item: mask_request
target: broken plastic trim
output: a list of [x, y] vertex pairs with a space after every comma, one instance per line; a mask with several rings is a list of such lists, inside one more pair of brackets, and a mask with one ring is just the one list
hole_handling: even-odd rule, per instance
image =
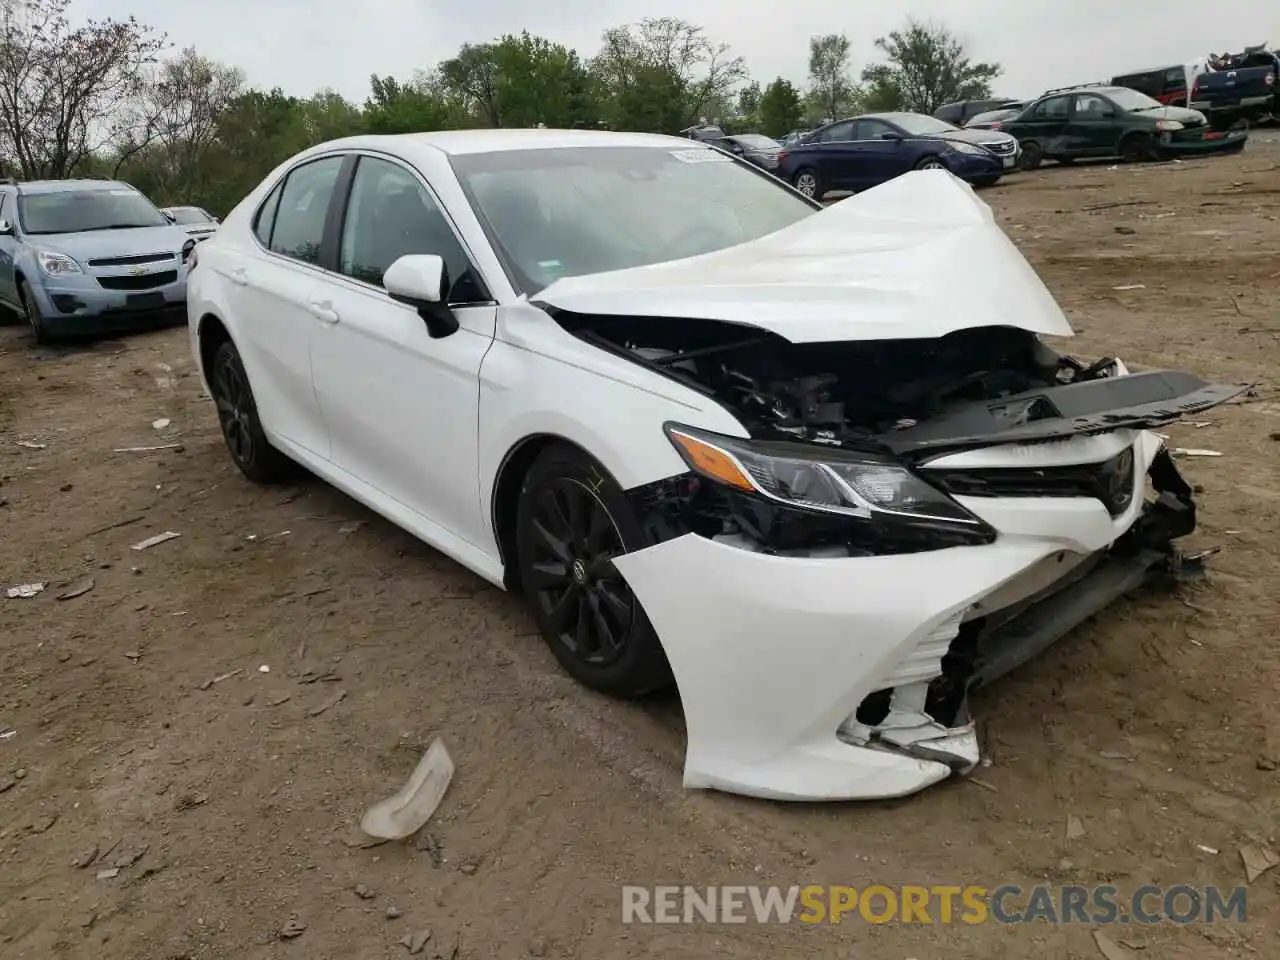
[[1192, 489], [1181, 476], [1167, 450], [1160, 449], [1147, 472], [1157, 496], [1147, 503], [1136, 523], [1107, 550], [1093, 556], [1062, 579], [1007, 608], [959, 624], [941, 662], [942, 674], [926, 682], [923, 704], [919, 683], [881, 689], [868, 696], [837, 733], [843, 740], [860, 745], [872, 745], [922, 758], [938, 759], [962, 773], [978, 759], [969, 749], [973, 730], [967, 696], [1036, 657], [1089, 618], [1124, 595], [1145, 585], [1165, 585], [1196, 576], [1203, 567], [1185, 560], [1172, 541], [1193, 532], [1197, 518]]
[[999, 443], [1047, 441], [1124, 429], [1147, 429], [1168, 424], [1184, 416], [1216, 406], [1246, 391], [1247, 385], [1213, 385], [1190, 374], [1171, 371], [1158, 371], [1069, 383], [1007, 396], [995, 401], [973, 403], [905, 429], [882, 433], [877, 439], [898, 455], [928, 456]]

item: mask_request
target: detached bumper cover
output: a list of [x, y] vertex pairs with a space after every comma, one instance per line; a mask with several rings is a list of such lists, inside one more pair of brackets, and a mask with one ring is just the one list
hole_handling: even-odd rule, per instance
[[[1158, 499], [1145, 503], [1140, 494], [1122, 515], [1113, 517], [1101, 502], [1085, 498], [1049, 499], [964, 498], [964, 504], [1002, 532], [996, 543], [897, 556], [835, 559], [783, 557], [752, 552], [689, 533], [617, 559], [616, 565], [642, 603], [663, 642], [683, 700], [688, 739], [684, 784], [774, 799], [826, 800], [900, 797], [917, 791], [977, 762], [977, 744], [970, 723], [926, 744], [895, 729], [862, 746], [849, 741], [848, 730], [863, 700], [877, 691], [919, 688], [962, 659], [961, 684], [969, 688], [989, 682], [1036, 654], [1125, 593], [1179, 563], [1170, 541], [1195, 527], [1191, 492], [1152, 433], [1140, 433], [1134, 443], [1136, 460], [1150, 470]], [[1138, 472], [1139, 494], [1146, 479]]]

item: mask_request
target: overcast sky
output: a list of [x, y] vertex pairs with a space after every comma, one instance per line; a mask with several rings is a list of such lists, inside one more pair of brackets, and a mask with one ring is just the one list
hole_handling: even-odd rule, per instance
[[585, 57], [595, 54], [603, 29], [647, 16], [675, 15], [705, 27], [709, 35], [744, 57], [753, 78], [766, 83], [778, 74], [800, 84], [806, 83], [808, 38], [816, 33], [843, 32], [851, 39], [854, 73], [875, 56], [873, 39], [899, 26], [908, 15], [943, 23], [968, 43], [973, 58], [1000, 62], [1006, 71], [996, 86], [997, 95], [1032, 96], [1049, 87], [1108, 78], [1118, 72], [1194, 60], [1210, 52], [1236, 51], [1258, 42], [1280, 44], [1280, 6], [1273, 0], [976, 0], [883, 0], [866, 4], [848, 0], [558, 0], [309, 0], [216, 0], [207, 4], [166, 0], [73, 0], [72, 13], [81, 17], [132, 16], [167, 33], [173, 43], [241, 67], [252, 84], [304, 95], [328, 86], [359, 102], [366, 98], [370, 73], [408, 78], [416, 68], [428, 68], [452, 55], [463, 42], [481, 42], [524, 29], [575, 48]]

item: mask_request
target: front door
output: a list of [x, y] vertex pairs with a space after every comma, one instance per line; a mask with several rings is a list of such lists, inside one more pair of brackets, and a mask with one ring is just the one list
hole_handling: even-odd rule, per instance
[[[396, 161], [364, 154], [357, 165], [345, 213], [339, 247], [339, 272], [313, 293], [315, 307], [329, 316], [313, 339], [312, 358], [315, 388], [331, 442], [331, 460], [337, 467], [429, 521], [437, 532], [426, 536], [439, 542], [441, 531], [475, 545], [492, 536], [480, 506], [478, 475], [478, 390], [480, 365], [493, 340], [496, 310], [441, 207], [417, 173]], [[449, 301], [461, 326], [454, 334], [433, 340], [416, 309], [390, 299], [382, 285], [383, 272], [401, 255], [437, 253], [446, 261], [450, 284]]]
[[319, 266], [326, 216], [346, 156], [333, 156], [304, 163], [292, 170], [261, 207], [254, 228], [262, 247], [224, 264], [220, 258], [211, 258], [213, 268], [228, 275], [234, 314], [246, 319], [239, 327], [239, 347], [264, 425], [272, 432], [318, 456], [329, 456], [328, 437], [314, 390], [310, 347], [321, 323], [312, 305], [314, 291], [326, 277]]
[[1033, 141], [1039, 145], [1042, 152], [1048, 156], [1067, 155], [1066, 138], [1066, 130], [1070, 115], [1071, 95], [1065, 95], [1047, 98], [1039, 102], [1032, 110], [1029, 116], [1017, 124], [1019, 139], [1024, 142]]
[[1097, 94], [1075, 94], [1070, 120], [1067, 125], [1065, 139], [1066, 148], [1071, 156], [1089, 157], [1116, 155], [1119, 128], [1117, 111], [1110, 101]]
[[16, 282], [15, 263], [18, 243], [16, 237], [16, 200], [11, 194], [0, 194], [0, 301], [16, 310], [20, 306]]

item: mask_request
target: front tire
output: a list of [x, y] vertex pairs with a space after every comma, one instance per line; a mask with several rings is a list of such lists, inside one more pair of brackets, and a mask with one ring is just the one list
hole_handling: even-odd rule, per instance
[[670, 667], [660, 642], [639, 601], [613, 565], [612, 559], [647, 545], [637, 516], [616, 481], [594, 459], [575, 447], [559, 443], [541, 452], [524, 478], [517, 508], [516, 531], [517, 562], [522, 587], [544, 639], [565, 671], [585, 685], [607, 695], [630, 700], [663, 689], [673, 682]]
[[1147, 134], [1137, 133], [1126, 136], [1120, 143], [1120, 156], [1122, 161], [1126, 163], [1136, 163], [1150, 160], [1155, 158], [1154, 142]]
[[1042, 147], [1034, 141], [1029, 141], [1021, 144], [1021, 150], [1019, 162], [1021, 169], [1030, 171], [1038, 169], [1044, 161], [1044, 153]]
[[50, 335], [44, 322], [43, 316], [34, 293], [28, 281], [23, 279], [20, 284], [19, 292], [27, 322], [31, 329], [36, 345], [47, 345], [53, 342], [55, 338]]
[[264, 433], [247, 374], [235, 345], [229, 340], [222, 343], [215, 352], [208, 376], [211, 395], [214, 401], [225, 442], [233, 460], [247, 479], [260, 484], [275, 484], [291, 478], [296, 472], [296, 465], [271, 445]]
[[948, 169], [939, 157], [930, 155], [923, 158], [915, 164], [915, 170]]

